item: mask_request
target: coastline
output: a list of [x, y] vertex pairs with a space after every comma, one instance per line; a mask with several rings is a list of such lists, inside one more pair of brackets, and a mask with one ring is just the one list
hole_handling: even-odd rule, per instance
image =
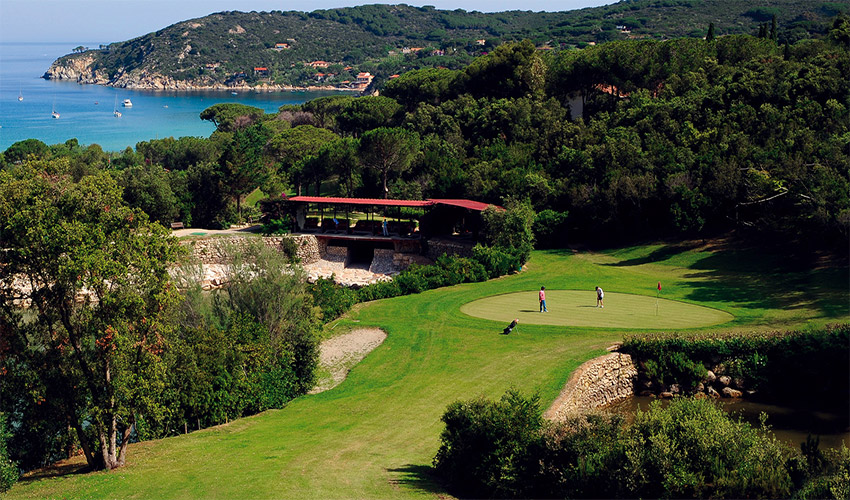
[[[363, 93], [364, 89], [355, 89], [347, 87], [327, 86], [310, 85], [306, 86], [299, 86], [272, 84], [230, 86], [222, 84], [210, 85], [198, 85], [189, 83], [175, 85], [134, 83], [119, 85], [111, 83], [101, 83], [82, 80], [77, 80], [78, 85], [97, 85], [119, 89], [153, 91], [174, 92], [247, 92], [257, 93], [272, 92], [340, 92]], [[49, 81], [68, 81], [64, 78], [49, 78], [46, 73], [42, 78]]]

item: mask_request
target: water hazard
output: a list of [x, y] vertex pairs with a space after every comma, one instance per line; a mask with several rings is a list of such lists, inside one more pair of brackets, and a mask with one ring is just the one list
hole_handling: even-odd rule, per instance
[[[723, 409], [733, 415], [754, 426], [758, 426], [760, 413], [768, 414], [767, 423], [776, 437], [797, 448], [810, 435], [819, 437], [821, 448], [837, 448], [844, 444], [850, 447], [850, 416], [847, 412], [833, 411], [819, 411], [803, 408], [795, 408], [739, 399], [734, 400], [725, 399], [717, 401]], [[634, 415], [638, 408], [643, 411], [647, 410], [650, 403], [657, 399], [650, 397], [631, 397], [608, 405], [603, 410], [629, 416]]]

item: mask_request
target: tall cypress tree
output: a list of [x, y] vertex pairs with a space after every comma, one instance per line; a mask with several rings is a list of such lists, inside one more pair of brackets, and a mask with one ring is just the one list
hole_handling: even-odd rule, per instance
[[715, 29], [714, 24], [713, 22], [709, 24], [708, 30], [706, 38], [706, 41], [710, 41], [708, 42], [714, 41], [715, 37]]

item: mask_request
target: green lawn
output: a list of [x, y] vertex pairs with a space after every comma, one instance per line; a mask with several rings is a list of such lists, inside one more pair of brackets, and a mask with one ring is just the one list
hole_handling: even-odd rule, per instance
[[664, 297], [678, 303], [701, 305], [730, 315], [722, 326], [701, 329], [748, 330], [813, 325], [848, 320], [848, 268], [782, 269], [782, 257], [658, 245], [595, 253], [562, 251], [536, 252], [523, 273], [482, 283], [462, 285], [358, 306], [349, 316], [335, 323], [335, 333], [357, 326], [379, 326], [389, 333], [387, 340], [352, 371], [345, 383], [327, 392], [301, 398], [281, 409], [184, 436], [137, 444], [128, 453], [129, 466], [114, 472], [60, 477], [20, 483], [11, 491], [9, 497], [49, 498], [111, 497], [132, 498], [400, 498], [442, 495], [444, 491], [429, 479], [429, 465], [439, 445], [440, 417], [450, 401], [478, 396], [497, 397], [510, 387], [539, 392], [544, 402], [553, 401], [571, 372], [581, 363], [597, 355], [631, 329], [522, 324], [519, 335], [499, 335], [506, 322], [476, 318], [460, 312], [463, 305], [482, 298], [515, 292], [532, 293], [529, 309], [537, 307], [534, 291], [544, 283], [548, 290], [584, 290], [593, 305], [593, 287], [598, 284], [606, 290], [606, 309], [588, 311], [609, 314], [608, 298], [637, 294], [654, 304], [656, 281], [662, 281]]

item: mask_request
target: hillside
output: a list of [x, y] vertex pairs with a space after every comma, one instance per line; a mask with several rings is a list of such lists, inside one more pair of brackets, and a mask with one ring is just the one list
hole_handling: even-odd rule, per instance
[[[554, 13], [517, 11], [493, 13], [439, 10], [429, 6], [373, 5], [308, 12], [222, 12], [176, 24], [132, 40], [114, 43], [101, 48], [63, 56], [53, 63], [43, 77], [130, 88], [179, 89], [219, 87], [319, 85], [347, 86], [354, 82], [359, 72], [371, 72], [379, 80], [410, 69], [441, 66], [456, 69], [467, 65], [473, 56], [485, 53], [504, 41], [530, 39], [542, 50], [558, 50], [619, 39], [642, 38], [660, 39], [704, 36], [710, 23], [714, 23], [716, 35], [755, 34], [775, 17], [779, 42], [819, 36], [829, 18], [847, 9], [847, 4], [805, 0], [771, 0], [756, 8], [749, 3], [726, 0], [627, 0], [606, 6]], [[326, 62], [311, 66], [304, 64], [316, 61]]]

